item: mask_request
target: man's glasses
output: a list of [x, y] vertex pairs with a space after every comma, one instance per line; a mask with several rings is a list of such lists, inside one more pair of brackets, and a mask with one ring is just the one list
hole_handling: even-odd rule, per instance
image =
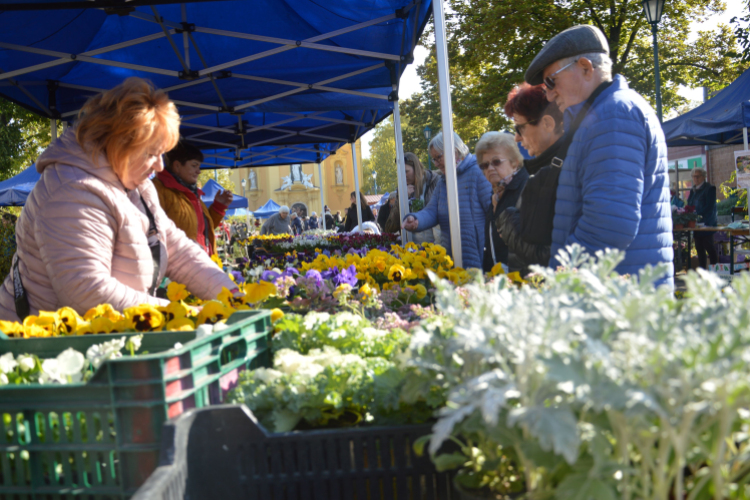
[[577, 62], [577, 60], [568, 64], [545, 78], [544, 79], [544, 83], [547, 89], [550, 90], [554, 89], [556, 83], [554, 77], [563, 71]]
[[539, 122], [538, 118], [537, 120], [531, 120], [524, 123], [515, 125], [514, 127], [516, 134], [521, 135], [524, 129], [527, 125], [537, 125]]
[[501, 166], [504, 161], [509, 161], [506, 159], [495, 158], [490, 161], [479, 164], [479, 168], [483, 171], [487, 170], [488, 169], [490, 165], [494, 168], [499, 168], [497, 167]]
[[442, 154], [440, 154], [434, 157], [431, 157], [432, 161], [435, 163], [436, 163], [442, 160], [444, 155]]

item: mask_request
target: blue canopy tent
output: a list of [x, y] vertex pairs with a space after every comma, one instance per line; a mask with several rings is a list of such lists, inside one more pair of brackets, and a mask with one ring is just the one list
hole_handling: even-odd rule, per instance
[[245, 217], [254, 215], [252, 214], [254, 213], [244, 208], [234, 208], [236, 209], [231, 209], [227, 210], [226, 215], [227, 216], [240, 216]]
[[[224, 187], [212, 179], [209, 179], [201, 189], [203, 190], [204, 194], [201, 198], [204, 203], [208, 206], [212, 204], [217, 193], [224, 191]], [[248, 208], [248, 202], [247, 198], [235, 194], [233, 200], [228, 208], [232, 209], [239, 208]]]
[[[97, 92], [111, 88], [129, 76], [144, 76], [169, 93], [182, 115], [182, 135], [201, 148], [212, 149], [205, 168], [271, 165], [321, 161], [344, 144], [354, 141], [391, 113], [397, 96], [398, 82], [430, 14], [430, 2], [407, 0], [371, 0], [365, 10], [358, 0], [338, 0], [322, 4], [309, 0], [220, 1], [159, 5], [144, 0], [117, 7], [110, 2], [81, 2], [22, 0], [2, 0], [0, 10], [0, 95], [52, 119], [72, 121], [87, 98]], [[8, 10], [41, 7], [54, 10]]]
[[0, 183], [0, 206], [23, 206], [29, 194], [40, 178], [40, 174], [37, 172], [35, 164], [34, 164], [15, 176]]
[[269, 199], [266, 203], [257, 210], [251, 212], [254, 217], [260, 219], [266, 219], [277, 213], [278, 213], [280, 206], [271, 199]]
[[694, 109], [678, 117], [666, 122], [662, 126], [669, 146], [735, 144], [744, 144], [747, 150], [747, 127], [750, 127], [750, 70], [747, 70], [731, 84], [706, 102]]

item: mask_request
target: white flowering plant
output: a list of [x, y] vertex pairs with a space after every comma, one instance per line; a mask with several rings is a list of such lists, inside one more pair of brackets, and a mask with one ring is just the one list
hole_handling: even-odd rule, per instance
[[[504, 494], [525, 491], [530, 498], [640, 500], [748, 498], [750, 415], [750, 274], [737, 277], [729, 289], [717, 276], [701, 271], [687, 275], [685, 300], [678, 300], [668, 287], [653, 287], [666, 268], [646, 268], [637, 276], [619, 276], [614, 272], [623, 255], [615, 251], [599, 252], [594, 259], [574, 245], [560, 255], [561, 269], [534, 269], [544, 282], [536, 287], [513, 285], [505, 279], [465, 286], [468, 302], [446, 283], [437, 284], [436, 307], [450, 317], [450, 322], [432, 319], [414, 333], [407, 358], [407, 382], [402, 396], [407, 402], [430, 392], [448, 396], [429, 441], [429, 450], [439, 468], [458, 468], [457, 481], [462, 487]], [[447, 439], [459, 446], [455, 454], [437, 452]], [[423, 439], [414, 446], [419, 453], [427, 443]]]
[[62, 384], [75, 383], [89, 380], [102, 363], [108, 359], [114, 359], [122, 357], [122, 350], [127, 347], [131, 355], [135, 355], [135, 351], [140, 349], [143, 334], [129, 337], [123, 337], [89, 347], [85, 355], [72, 348], [66, 349], [55, 358], [41, 359], [35, 354], [20, 354], [16, 356], [11, 353], [6, 353], [0, 357], [0, 385], [51, 384]]
[[338, 427], [372, 423], [381, 425], [427, 421], [435, 410], [422, 404], [409, 406], [402, 403], [399, 396], [404, 377], [399, 357], [408, 345], [409, 337], [402, 329], [378, 330], [362, 316], [348, 312], [334, 314], [311, 312], [304, 316], [289, 314], [275, 324], [278, 333], [273, 342], [275, 352], [273, 369], [262, 368], [241, 373], [239, 385], [228, 395], [231, 402], [247, 405], [267, 428], [278, 433], [298, 428]]

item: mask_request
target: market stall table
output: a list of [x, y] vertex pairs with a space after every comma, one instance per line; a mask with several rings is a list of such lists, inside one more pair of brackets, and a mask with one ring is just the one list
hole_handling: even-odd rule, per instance
[[[717, 227], [687, 227], [680, 229], [672, 229], [675, 236], [675, 241], [679, 241], [679, 233], [687, 233], [687, 251], [688, 255], [687, 264], [687, 269], [691, 270], [691, 263], [690, 256], [692, 241], [692, 232], [726, 232], [730, 238], [730, 274], [734, 275], [735, 239], [738, 238], [740, 243], [744, 243], [750, 241], [750, 229], [746, 228], [742, 228], [734, 229], [727, 226], [719, 226]], [[679, 260], [676, 256], [680, 255], [679, 252], [675, 254], [675, 261]], [[677, 265], [675, 265], [675, 274], [677, 271]]]

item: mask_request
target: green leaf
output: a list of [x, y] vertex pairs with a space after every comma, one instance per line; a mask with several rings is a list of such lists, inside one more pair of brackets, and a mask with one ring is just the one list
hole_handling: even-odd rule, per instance
[[585, 474], [569, 474], [556, 489], [555, 500], [619, 500], [612, 486], [598, 478], [592, 478]]
[[571, 410], [566, 408], [551, 408], [536, 406], [535, 407], [514, 409], [508, 414], [508, 426], [520, 424], [538, 439], [542, 449], [548, 451], [552, 450], [566, 459], [572, 465], [577, 459], [580, 442], [576, 419]]
[[424, 448], [431, 438], [432, 436], [430, 433], [417, 439], [413, 444], [413, 449], [416, 455], [421, 457], [424, 453]]
[[442, 472], [463, 466], [468, 460], [466, 456], [460, 453], [453, 453], [449, 454], [443, 454], [435, 456], [432, 460], [435, 464], [437, 471]]

